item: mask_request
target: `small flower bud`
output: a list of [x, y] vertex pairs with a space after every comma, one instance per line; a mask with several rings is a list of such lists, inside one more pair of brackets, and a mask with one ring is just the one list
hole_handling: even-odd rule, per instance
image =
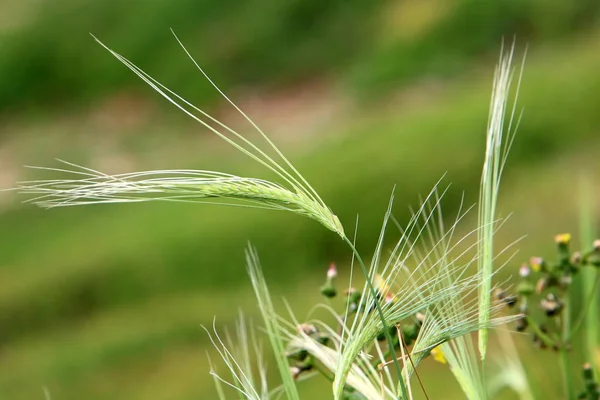
[[304, 364], [292, 366], [290, 368], [290, 373], [295, 381], [296, 380], [297, 380], [300, 375], [305, 371], [309, 371], [313, 368], [313, 364], [311, 363], [306, 363]]
[[518, 300], [518, 297], [514, 295], [507, 295], [504, 300], [505, 304], [509, 307], [514, 307]]
[[385, 297], [385, 302], [386, 304], [390, 304], [394, 302], [395, 302], [395, 296], [391, 293], [388, 292]]
[[327, 271], [327, 277], [325, 285], [321, 287], [321, 293], [324, 297], [328, 298], [332, 298], [337, 295], [337, 291], [333, 285], [333, 280], [337, 275], [337, 269], [335, 264], [331, 263]]
[[346, 297], [347, 295], [346, 302], [346, 306], [349, 313], [353, 313], [357, 311], [358, 310], [361, 296], [361, 293], [354, 288], [350, 288], [345, 291]]
[[315, 325], [307, 323], [303, 323], [299, 325], [298, 324], [297, 328], [300, 333], [303, 333], [307, 335], [312, 335], [318, 333], [318, 330]]
[[303, 372], [301, 368], [297, 366], [291, 366], [290, 369], [290, 374], [291, 374], [293, 379], [296, 380], [298, 379], [299, 375]]
[[536, 292], [538, 293], [542, 293], [549, 285], [548, 286], [548, 281], [547, 279], [543, 277], [538, 280], [536, 284]]
[[539, 257], [531, 257], [529, 263], [534, 272], [544, 271], [545, 269], [545, 262], [543, 258]]
[[519, 296], [523, 296], [525, 297], [529, 296], [534, 293], [535, 289], [534, 285], [531, 282], [527, 281], [521, 281], [517, 286], [516, 290]]
[[527, 328], [529, 324], [528, 323], [528, 319], [524, 315], [516, 321], [516, 325], [515, 328], [517, 332], [524, 332]]
[[593, 378], [593, 370], [591, 364], [588, 362], [587, 362], [583, 364], [583, 375], [585, 380], [592, 380]]
[[519, 275], [523, 278], [526, 278], [530, 276], [531, 272], [531, 268], [525, 263], [520, 267], [519, 271]]
[[321, 288], [321, 293], [324, 297], [328, 298], [332, 298], [336, 296], [337, 295], [337, 291], [334, 287], [330, 285], [326, 285]]
[[508, 295], [503, 289], [497, 288], [494, 293], [495, 296], [497, 300], [504, 302], [508, 307], [512, 307], [516, 304], [517, 300], [517, 297], [513, 295]]
[[581, 252], [577, 251], [578, 252], [574, 252], [571, 257], [571, 263], [575, 265], [580, 264], [582, 260], [582, 256]]
[[595, 239], [593, 243], [593, 248], [594, 252], [600, 252], [600, 239]]
[[328, 269], [327, 274], [327, 279], [331, 280], [332, 279], [336, 277], [337, 277], [337, 269], [335, 264], [333, 263], [331, 263]]
[[569, 245], [571, 238], [571, 234], [569, 233], [562, 233], [564, 234], [559, 234], [555, 236], [555, 241], [558, 245], [562, 246], [566, 246]]
[[562, 309], [563, 305], [561, 301], [553, 293], [549, 293], [546, 297], [540, 301], [540, 306], [545, 312], [548, 317], [552, 317], [558, 315]]
[[374, 285], [378, 290], [379, 296], [386, 298], [388, 293], [390, 292], [390, 287], [386, 279], [384, 279], [381, 275], [377, 274], [375, 277], [374, 281]]

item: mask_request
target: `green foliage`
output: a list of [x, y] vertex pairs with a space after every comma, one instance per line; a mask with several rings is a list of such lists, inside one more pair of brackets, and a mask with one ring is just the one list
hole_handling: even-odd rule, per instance
[[417, 77], [445, 76], [457, 74], [466, 67], [473, 58], [483, 56], [494, 57], [497, 43], [514, 35], [522, 44], [532, 40], [537, 43], [558, 37], [563, 37], [591, 27], [600, 17], [600, 6], [598, 2], [586, 0], [569, 2], [548, 2], [536, 0], [511, 0], [484, 2], [476, 0], [461, 0], [450, 2], [436, 2], [432, 7], [438, 7], [441, 14], [422, 32], [395, 40], [388, 40], [377, 46], [355, 66], [350, 76], [353, 83], [363, 94], [379, 96], [383, 93]]
[[[129, 1], [108, 0], [103, 2], [63, 0], [42, 5], [26, 21], [0, 35], [0, 108], [25, 104], [47, 107], [51, 104], [82, 105], [116, 90], [127, 91], [136, 88], [126, 71], [111, 62], [99, 48], [90, 45], [89, 31], [154, 75], [160, 74], [166, 84], [176, 86], [183, 97], [193, 96], [195, 103], [206, 104], [218, 98], [213, 90], [198, 78], [196, 72], [173, 44], [167, 29], [173, 28], [214, 80], [224, 87], [256, 85], [280, 86], [300, 80], [332, 75], [338, 76], [362, 97], [379, 96], [418, 77], [456, 75], [475, 58], [495, 54], [493, 50], [503, 37], [517, 35], [522, 43], [528, 40], [536, 43], [585, 31], [594, 26], [600, 16], [600, 7], [596, 1], [549, 2], [537, 0], [516, 0], [483, 2], [475, 0], [451, 0], [438, 9], [441, 14], [420, 33], [382, 41], [389, 33], [380, 29], [380, 20], [395, 3], [383, 0], [371, 1], [360, 0], [342, 1], [296, 0], [283, 4], [276, 0], [252, 0], [241, 3], [234, 0], [179, 0], [175, 3], [167, 0]], [[410, 6], [416, 2], [406, 0], [406, 12], [411, 12]], [[391, 30], [404, 31], [391, 20]]]
[[193, 93], [195, 103], [217, 99], [215, 93], [198, 75], [178, 48], [173, 46], [173, 40], [168, 29], [173, 28], [194, 54], [199, 54], [199, 62], [222, 87], [260, 83], [276, 85], [321, 74], [327, 70], [344, 64], [365, 46], [369, 39], [364, 34], [374, 22], [374, 12], [378, 3], [361, 0], [342, 1], [296, 0], [283, 4], [277, 0], [254, 0], [241, 2], [234, 0], [180, 0], [176, 2], [165, 0], [131, 1], [108, 0], [103, 2], [70, 0], [41, 4], [30, 20], [13, 30], [0, 35], [1, 62], [0, 69], [0, 107], [29, 103], [47, 106], [47, 101], [77, 105], [116, 90], [122, 91], [132, 87], [130, 74], [107, 57], [104, 51], [93, 45], [87, 32], [92, 33], [155, 75], [159, 73], [166, 83], [181, 88], [178, 92], [186, 97]]

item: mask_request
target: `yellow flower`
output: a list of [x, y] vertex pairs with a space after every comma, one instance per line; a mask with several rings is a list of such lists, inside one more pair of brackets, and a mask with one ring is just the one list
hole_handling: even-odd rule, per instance
[[555, 236], [555, 241], [557, 244], [565, 246], [569, 244], [571, 239], [571, 234], [569, 233], [562, 233], [564, 234], [559, 234]]
[[395, 302], [397, 297], [390, 291], [390, 287], [382, 277], [377, 273], [374, 280], [374, 286], [378, 291], [380, 295], [385, 301], [386, 303]]
[[544, 269], [544, 260], [540, 257], [531, 257], [529, 263], [530, 265], [532, 270], [536, 272], [540, 272], [539, 271]]
[[431, 350], [430, 354], [431, 354], [434, 360], [442, 364], [447, 364], [447, 361], [441, 347], [441, 345], [439, 345]]

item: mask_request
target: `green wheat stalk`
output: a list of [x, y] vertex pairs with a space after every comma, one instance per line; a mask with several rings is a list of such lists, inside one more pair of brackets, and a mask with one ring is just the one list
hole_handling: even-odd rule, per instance
[[[598, 333], [599, 327], [598, 316], [599, 306], [598, 295], [595, 291], [599, 277], [597, 268], [586, 268], [581, 270], [582, 276], [582, 291], [580, 299], [585, 308], [585, 344], [584, 348], [588, 358], [587, 361], [592, 365], [593, 369], [597, 371], [598, 366], [597, 362], [598, 342], [599, 338]], [[594, 227], [595, 216], [594, 201], [592, 193], [590, 179], [587, 177], [581, 179], [581, 183], [580, 228], [581, 242], [589, 246], [597, 236]]]
[[[502, 173], [514, 138], [517, 122], [514, 127], [516, 107], [516, 102], [514, 103], [510, 114], [508, 128], [504, 128], [513, 75], [512, 66], [514, 45], [506, 54], [502, 48], [499, 64], [496, 69], [491, 100], [487, 134], [485, 158], [481, 180], [479, 203], [479, 225], [482, 229], [480, 231], [478, 268], [480, 276], [481, 284], [479, 291], [479, 313], [481, 325], [485, 327], [490, 318], [490, 309], [493, 269], [494, 249], [494, 234], [497, 209], [497, 203]], [[479, 333], [478, 340], [479, 353], [483, 362], [486, 358], [488, 335], [487, 328], [483, 328]], [[517, 98], [522, 74], [520, 74], [515, 97]]]

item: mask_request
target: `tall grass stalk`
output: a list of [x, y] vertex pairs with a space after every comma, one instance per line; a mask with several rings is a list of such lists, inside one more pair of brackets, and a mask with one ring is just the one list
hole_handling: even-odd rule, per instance
[[257, 254], [253, 247], [249, 247], [246, 251], [246, 256], [247, 268], [255, 293], [258, 305], [273, 352], [282, 382], [283, 390], [288, 400], [298, 400], [300, 399], [295, 382], [290, 372], [290, 366], [286, 354], [286, 348], [282, 338], [282, 331], [278, 321], [276, 312], [270, 297], [270, 293], [262, 272]]
[[[600, 278], [598, 268], [586, 268], [581, 271], [582, 275], [582, 289], [580, 300], [585, 314], [584, 347], [587, 360], [592, 366], [593, 370], [598, 371], [598, 361], [596, 356], [600, 350], [598, 345], [599, 335], [599, 299], [597, 291], [597, 283]], [[580, 209], [580, 231], [581, 243], [588, 246], [596, 239], [597, 233], [594, 227], [594, 223], [596, 220], [595, 204], [592, 190], [593, 186], [589, 178], [583, 177], [580, 183], [581, 188], [580, 193], [581, 202]]]
[[[479, 314], [481, 324], [484, 328], [479, 332], [478, 343], [480, 356], [483, 362], [486, 357], [487, 350], [488, 332], [486, 326], [490, 318], [490, 308], [493, 268], [494, 250], [494, 236], [498, 197], [502, 172], [513, 140], [517, 124], [513, 125], [515, 121], [516, 101], [513, 105], [508, 122], [508, 126], [505, 130], [506, 113], [510, 94], [511, 83], [513, 78], [512, 61], [514, 49], [514, 45], [506, 54], [502, 48], [499, 64], [496, 69], [490, 107], [490, 111], [487, 132], [486, 149], [480, 189], [479, 206], [479, 223], [480, 229], [478, 269], [480, 276], [481, 285], [479, 289]], [[517, 97], [520, 84], [521, 73], [516, 91], [515, 98]]]

